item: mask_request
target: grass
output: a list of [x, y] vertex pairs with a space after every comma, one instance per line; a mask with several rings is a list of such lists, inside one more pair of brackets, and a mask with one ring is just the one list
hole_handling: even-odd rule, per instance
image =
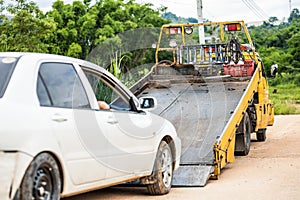
[[[275, 115], [279, 115], [300, 114], [300, 86], [298, 86], [298, 84], [294, 82], [286, 83], [283, 83], [285, 82], [275, 85], [270, 84], [270, 95], [271, 101], [274, 105], [275, 109]], [[276, 89], [278, 93], [273, 93], [274, 89]]]

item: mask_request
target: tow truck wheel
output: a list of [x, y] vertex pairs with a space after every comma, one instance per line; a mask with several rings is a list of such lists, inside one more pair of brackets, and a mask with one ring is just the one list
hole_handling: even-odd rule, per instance
[[262, 142], [266, 140], [266, 129], [259, 129], [256, 134], [257, 140], [257, 141]]
[[50, 154], [46, 153], [42, 153], [35, 158], [31, 163], [26, 171], [20, 187], [16, 199], [26, 200], [31, 199], [56, 200], [60, 199], [60, 192], [61, 186], [60, 173], [56, 162], [54, 158]]
[[172, 183], [173, 169], [172, 160], [172, 155], [171, 150], [168, 144], [164, 141], [162, 141], [159, 146], [158, 153], [157, 151], [156, 159], [153, 170], [153, 174], [152, 175], [155, 183], [147, 185], [148, 192], [153, 195], [161, 195], [169, 193]]
[[169, 66], [167, 67], [174, 65], [174, 62], [169, 60], [161, 60], [163, 61], [159, 61], [157, 64], [157, 66]]
[[251, 135], [251, 124], [249, 116], [246, 112], [237, 130], [236, 134], [235, 151], [235, 155], [244, 156], [248, 155], [249, 151], [250, 151]]

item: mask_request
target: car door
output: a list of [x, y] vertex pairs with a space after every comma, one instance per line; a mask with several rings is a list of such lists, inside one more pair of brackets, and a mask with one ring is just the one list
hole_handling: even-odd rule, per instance
[[105, 140], [107, 147], [105, 151], [107, 156], [104, 160], [100, 160], [107, 165], [107, 178], [124, 177], [141, 174], [152, 171], [153, 165], [153, 160], [156, 154], [156, 146], [157, 140], [156, 136], [163, 124], [163, 120], [145, 112], [137, 111], [134, 105], [132, 97], [123, 88], [123, 86], [116, 82], [113, 78], [106, 74], [92, 70], [83, 67], [84, 72], [93, 90], [98, 101], [104, 101], [111, 106], [111, 110], [95, 110], [95, 117], [99, 127], [99, 132], [101, 132], [101, 139], [99, 136], [98, 140]]
[[[69, 63], [47, 61], [40, 64], [37, 83], [37, 93], [41, 108], [51, 125], [53, 133], [56, 137], [61, 150], [66, 169], [72, 181], [76, 185], [102, 180], [106, 178], [106, 166], [97, 161], [87, 150], [82, 139], [89, 130], [93, 128], [85, 125], [85, 132], [81, 131], [79, 135], [80, 125], [77, 120], [88, 115], [93, 115], [94, 111], [92, 110], [85, 90], [73, 64]], [[106, 147], [100, 143], [97, 147], [97, 151], [103, 151]]]

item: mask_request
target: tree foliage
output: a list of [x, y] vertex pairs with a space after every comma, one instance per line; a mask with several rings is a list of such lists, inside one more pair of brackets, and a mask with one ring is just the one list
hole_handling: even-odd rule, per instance
[[49, 18], [53, 18], [57, 25], [57, 29], [54, 33], [54, 35], [49, 42], [56, 54], [70, 55], [84, 59], [96, 46], [122, 32], [141, 27], [159, 27], [166, 22], [168, 22], [161, 17], [160, 10], [156, 11], [151, 8], [151, 4], [138, 4], [133, 0], [128, 1], [118, 0], [99, 0], [93, 5], [91, 5], [91, 0], [80, 1], [76, 0], [71, 4], [66, 4], [61, 0], [57, 0], [53, 5], [51, 10], [45, 15]]
[[[19, 0], [14, 3], [7, 6], [6, 10], [14, 17], [10, 18], [3, 14], [1, 15], [0, 38], [0, 51], [20, 51], [43, 52], [48, 52], [48, 47], [47, 40], [51, 37], [53, 32], [56, 28], [56, 25], [52, 19], [48, 19], [39, 9], [34, 2], [29, 1], [25, 0]], [[2, 7], [3, 8], [2, 13], [6, 8]]]
[[300, 14], [298, 9], [294, 9], [291, 13], [289, 19], [288, 17], [288, 22], [284, 22], [278, 23], [278, 19], [275, 17], [271, 17], [269, 22], [265, 22], [260, 26], [256, 26], [248, 27], [253, 41], [264, 62], [268, 74], [270, 77], [270, 68], [272, 64], [279, 64], [279, 73], [298, 73], [300, 70], [300, 20]]
[[[146, 27], [151, 28], [158, 27], [171, 21], [195, 23], [197, 20], [193, 18], [184, 19], [166, 11], [165, 7], [154, 10], [151, 4], [139, 4], [132, 0], [96, 0], [93, 5], [91, 0], [75, 0], [70, 4], [66, 4], [61, 0], [56, 0], [53, 4], [51, 10], [44, 14], [32, 0], [13, 0], [12, 4], [6, 5], [4, 0], [0, 0], [0, 51], [20, 51], [41, 52], [65, 55], [85, 59], [100, 45], [104, 46], [98, 51], [94, 51], [99, 53], [92, 59], [101, 60], [96, 56], [101, 54], [104, 59], [99, 63], [109, 65], [112, 70], [116, 71], [116, 67], [112, 67], [113, 62], [115, 66], [121, 66], [121, 73], [132, 67], [133, 63], [136, 65], [141, 65], [154, 59], [153, 50], [145, 51], [147, 50], [138, 51], [151, 43], [156, 36], [155, 30], [145, 29], [142, 34], [131, 33], [130, 30], [138, 30]], [[275, 63], [279, 64], [279, 72], [284, 72], [291, 73], [300, 71], [300, 13], [298, 9], [294, 9], [291, 13], [287, 22], [278, 23], [278, 17], [271, 17], [269, 21], [264, 23], [260, 26], [253, 26], [249, 28], [254, 43], [264, 61], [268, 74], [271, 65]], [[141, 46], [136, 46], [137, 43], [145, 44], [147, 40], [147, 45]], [[128, 47], [127, 48], [126, 43], [134, 46]], [[117, 63], [114, 59], [120, 59]], [[132, 50], [132, 52], [127, 52], [127, 50]]]
[[44, 14], [33, 1], [27, 0], [15, 0], [8, 6], [4, 7], [4, 1], [0, 0], [0, 13], [10, 13], [7, 15], [1, 14], [0, 39], [0, 51], [19, 51], [42, 52], [72, 56], [85, 59], [90, 52], [98, 45], [108, 39], [113, 37], [122, 32], [142, 27], [159, 27], [164, 24], [169, 22], [162, 18], [162, 12], [164, 8], [156, 10], [152, 9], [152, 4], [139, 4], [132, 0], [125, 1], [123, 0], [97, 0], [95, 4], [91, 5], [91, 0], [76, 0], [69, 4], [65, 4], [63, 0], [58, 0], [54, 2], [50, 11]]
[[181, 23], [198, 23], [198, 19], [190, 17], [188, 18], [179, 17], [175, 14], [171, 12], [167, 12], [165, 13], [164, 13], [163, 17], [166, 19], [171, 21], [171, 22], [176, 24]]

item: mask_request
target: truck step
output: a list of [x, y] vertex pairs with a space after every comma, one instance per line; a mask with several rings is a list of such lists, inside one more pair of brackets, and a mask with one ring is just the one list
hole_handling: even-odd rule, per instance
[[206, 184], [212, 173], [214, 169], [214, 166], [206, 165], [182, 165], [174, 172], [173, 177], [173, 181], [172, 185], [174, 186], [197, 187], [204, 187]]

